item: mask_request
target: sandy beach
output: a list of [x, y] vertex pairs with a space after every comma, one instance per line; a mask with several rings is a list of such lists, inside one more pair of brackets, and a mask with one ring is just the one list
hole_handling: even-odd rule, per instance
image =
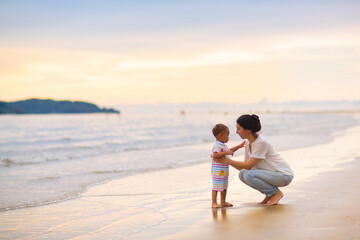
[[43, 206], [0, 212], [0, 239], [125, 239], [129, 240], [140, 239], [360, 239], [360, 179], [358, 173], [360, 169], [360, 125], [347, 130], [330, 143], [299, 149], [290, 150], [281, 152], [282, 156], [290, 161], [295, 173], [295, 179], [291, 185], [282, 189], [285, 195], [278, 205], [269, 207], [257, 205], [263, 196], [254, 190], [247, 187], [238, 180], [236, 169], [231, 169], [228, 197], [228, 201], [234, 204], [234, 207], [215, 210], [211, 209], [211, 188], [210, 163], [136, 175], [108, 182], [104, 184], [92, 187], [86, 192], [73, 199]]

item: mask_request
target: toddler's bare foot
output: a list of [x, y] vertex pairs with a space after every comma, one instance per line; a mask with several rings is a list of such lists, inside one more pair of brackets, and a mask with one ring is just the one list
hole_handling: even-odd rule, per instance
[[260, 204], [265, 204], [269, 201], [271, 197], [266, 196], [263, 200], [263, 201], [257, 203]]
[[233, 205], [233, 204], [226, 202], [225, 202], [221, 204], [223, 208], [224, 207], [232, 207]]
[[212, 203], [212, 208], [222, 208], [222, 206], [217, 203]]
[[276, 205], [283, 196], [283, 193], [279, 190], [273, 195], [272, 195], [270, 199], [265, 205], [268, 206]]

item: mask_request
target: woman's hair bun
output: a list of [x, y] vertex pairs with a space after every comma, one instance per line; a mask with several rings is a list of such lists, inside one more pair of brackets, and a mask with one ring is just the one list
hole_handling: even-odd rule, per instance
[[257, 132], [261, 130], [261, 125], [260, 120], [258, 116], [254, 114], [252, 114], [252, 118], [254, 119], [254, 125], [253, 132]]
[[253, 120], [260, 121], [259, 118], [256, 114], [252, 114], [251, 117], [255, 119]]

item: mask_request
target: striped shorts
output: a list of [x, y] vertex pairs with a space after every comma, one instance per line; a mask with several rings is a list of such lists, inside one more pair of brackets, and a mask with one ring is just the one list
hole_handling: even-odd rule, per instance
[[222, 191], [228, 188], [229, 167], [230, 166], [226, 164], [213, 162], [212, 165], [211, 172], [212, 176], [213, 186], [212, 190], [215, 191]]

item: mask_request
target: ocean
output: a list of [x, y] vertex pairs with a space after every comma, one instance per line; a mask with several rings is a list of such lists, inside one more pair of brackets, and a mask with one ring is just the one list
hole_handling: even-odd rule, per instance
[[[218, 123], [225, 123], [230, 129], [230, 139], [228, 145], [230, 147], [242, 142], [239, 136], [235, 134], [235, 122], [240, 113], [189, 113], [185, 114], [175, 113], [132, 113], [123, 115], [111, 114], [61, 114], [39, 115], [0, 115], [0, 211], [39, 206], [75, 198], [92, 186], [107, 182], [113, 179], [122, 178], [145, 173], [183, 167], [202, 163], [211, 162], [210, 155], [214, 139], [211, 131], [213, 126]], [[357, 125], [359, 121], [350, 114], [306, 113], [264, 113], [259, 115], [262, 125], [261, 134], [267, 137], [279, 151], [317, 145], [329, 142], [343, 133], [345, 129]]]

